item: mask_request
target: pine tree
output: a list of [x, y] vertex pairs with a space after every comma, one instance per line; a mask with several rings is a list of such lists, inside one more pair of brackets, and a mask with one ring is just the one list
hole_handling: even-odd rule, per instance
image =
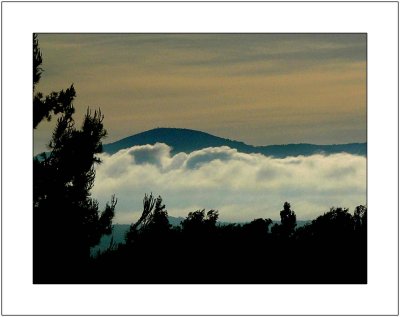
[[[34, 283], [69, 282], [81, 282], [86, 273], [85, 268], [90, 257], [90, 247], [97, 245], [102, 235], [111, 233], [112, 227], [112, 220], [117, 201], [113, 195], [110, 204], [106, 205], [104, 211], [100, 212], [98, 202], [92, 198], [90, 191], [93, 187], [95, 176], [95, 164], [101, 164], [98, 154], [102, 152], [102, 139], [108, 134], [102, 125], [104, 117], [100, 110], [92, 112], [88, 109], [81, 128], [77, 130], [72, 116], [75, 110], [72, 102], [75, 97], [75, 90], [73, 86], [65, 91], [54, 92], [44, 98], [41, 93], [34, 93], [33, 104], [33, 127], [35, 128], [44, 118], [51, 119], [51, 113], [60, 114], [49, 145], [50, 151], [49, 155], [43, 155], [40, 159], [34, 158], [33, 167], [33, 174], [34, 262]], [[34, 90], [40, 79], [42, 58], [36, 34], [33, 40], [33, 76]]]
[[37, 36], [35, 33], [33, 36], [33, 128], [36, 129], [40, 122], [45, 118], [50, 122], [52, 113], [56, 115], [60, 113], [72, 115], [75, 110], [72, 104], [73, 101], [76, 96], [76, 92], [72, 84], [68, 89], [57, 92], [52, 91], [49, 95], [45, 96], [40, 92], [35, 92], [37, 84], [39, 83], [43, 70], [41, 66], [42, 64], [42, 54], [39, 45]]

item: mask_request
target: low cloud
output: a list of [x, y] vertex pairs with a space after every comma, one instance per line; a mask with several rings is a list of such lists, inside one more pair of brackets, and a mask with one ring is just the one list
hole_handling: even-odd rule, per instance
[[269, 157], [259, 154], [244, 154], [228, 147], [207, 148], [187, 154], [182, 152], [171, 157], [171, 148], [167, 145], [158, 143], [153, 145], [136, 146], [122, 150], [113, 155], [102, 154], [102, 164], [96, 167], [96, 180], [92, 192], [94, 197], [104, 204], [114, 192], [118, 198], [114, 223], [131, 223], [140, 216], [144, 194], [151, 192], [156, 195], [161, 195], [171, 216], [187, 216], [188, 212], [202, 208], [219, 210], [221, 221], [248, 221], [258, 217], [279, 219], [279, 213], [285, 200], [290, 202], [299, 219], [312, 219], [328, 210], [333, 206], [349, 207], [351, 211], [358, 205], [366, 203], [366, 157], [344, 154], [303, 156], [280, 159]]

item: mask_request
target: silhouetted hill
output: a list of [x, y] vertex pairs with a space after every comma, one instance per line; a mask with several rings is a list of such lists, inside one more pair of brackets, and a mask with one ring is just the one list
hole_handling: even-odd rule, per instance
[[113, 143], [104, 145], [104, 152], [112, 154], [122, 149], [131, 147], [137, 145], [154, 144], [158, 142], [170, 145], [173, 149], [173, 154], [184, 152], [188, 153], [197, 150], [209, 147], [218, 147], [226, 145], [232, 148], [236, 148], [242, 152], [246, 152], [253, 151], [253, 147], [245, 144], [244, 143], [218, 137], [212, 135], [204, 132], [186, 129], [166, 128], [157, 128], [155, 129], [136, 134]]
[[215, 147], [226, 146], [236, 149], [240, 152], [247, 153], [258, 153], [279, 158], [302, 155], [306, 156], [319, 153], [324, 154], [329, 154], [345, 152], [347, 153], [366, 156], [367, 150], [367, 143], [361, 143], [339, 144], [330, 145], [298, 144], [255, 146], [249, 145], [242, 142], [232, 140], [218, 137], [204, 132], [188, 129], [166, 128], [158, 128], [133, 135], [110, 144], [104, 144], [103, 148], [105, 153], [113, 154], [123, 149], [138, 145], [154, 144], [158, 142], [167, 144], [172, 147], [172, 154], [183, 152], [187, 153], [209, 147]]

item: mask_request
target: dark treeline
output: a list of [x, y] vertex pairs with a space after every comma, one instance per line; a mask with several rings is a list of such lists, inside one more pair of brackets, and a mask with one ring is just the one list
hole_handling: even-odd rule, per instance
[[333, 208], [310, 223], [296, 229], [296, 216], [289, 203], [285, 203], [280, 214], [281, 222], [272, 226], [271, 219], [256, 219], [246, 224], [217, 225], [218, 212], [201, 210], [190, 212], [179, 228], [169, 225], [167, 212], [161, 198], [146, 195], [143, 202], [144, 206], [142, 215], [138, 221], [132, 225], [126, 235], [125, 243], [118, 245], [110, 245], [108, 250], [92, 258], [88, 281], [96, 283], [367, 283], [367, 208], [359, 205], [351, 215], [347, 209]]
[[33, 130], [45, 119], [51, 120], [53, 115], [58, 115], [57, 123], [48, 146], [49, 153], [33, 160], [33, 283], [367, 283], [367, 208], [359, 205], [351, 215], [347, 209], [333, 208], [307, 225], [297, 228], [296, 215], [289, 203], [285, 203], [280, 213], [281, 223], [273, 225], [270, 219], [256, 219], [247, 224], [217, 225], [218, 212], [201, 210], [190, 212], [179, 228], [169, 224], [167, 211], [161, 197], [145, 196], [143, 202], [143, 213], [137, 222], [131, 225], [123, 244], [111, 245], [106, 251], [95, 257], [91, 257], [90, 248], [97, 245], [103, 235], [111, 234], [113, 218], [117, 200], [111, 195], [111, 202], [101, 210], [97, 201], [90, 196], [95, 177], [95, 165], [101, 163], [98, 154], [102, 152], [102, 140], [107, 133], [103, 125], [103, 116], [101, 112], [88, 110], [81, 126], [77, 128], [73, 116], [75, 110], [73, 104], [76, 94], [74, 86], [45, 96], [35, 90], [42, 73], [42, 54], [38, 45], [38, 37], [33, 35]]

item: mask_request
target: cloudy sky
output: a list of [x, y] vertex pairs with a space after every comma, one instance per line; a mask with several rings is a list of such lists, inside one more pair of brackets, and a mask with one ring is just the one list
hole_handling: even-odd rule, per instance
[[[87, 107], [100, 108], [105, 116], [105, 126], [109, 134], [106, 143], [156, 127], [175, 127], [201, 130], [215, 135], [256, 145], [300, 143], [331, 144], [335, 143], [366, 142], [366, 34], [98, 34], [40, 34], [39, 44], [42, 51], [44, 72], [37, 90], [45, 93], [66, 88], [73, 83], [77, 91], [75, 120], [80, 124]], [[163, 197], [170, 215], [183, 216], [197, 209], [219, 209], [221, 220], [232, 221], [246, 221], [260, 217], [278, 219], [284, 201], [290, 201], [299, 219], [312, 219], [335, 206], [349, 207], [352, 212], [357, 205], [366, 203], [366, 158], [344, 154], [277, 159], [254, 154], [244, 154], [224, 147], [171, 155], [167, 145], [157, 144], [128, 149], [110, 156], [102, 154], [103, 163], [98, 167], [93, 194], [103, 205], [114, 193], [119, 198], [115, 223], [129, 223], [138, 219], [144, 194], [152, 192]], [[50, 123], [42, 122], [34, 133], [34, 153], [44, 151], [54, 126], [55, 120]]]
[[[42, 51], [44, 73], [37, 90], [45, 93], [66, 88], [73, 82], [77, 91], [76, 116], [78, 123], [88, 107], [100, 107], [105, 115], [105, 124], [109, 134], [106, 143], [156, 127], [177, 127], [201, 130], [219, 136], [242, 141], [255, 145], [263, 145], [306, 142], [320, 144], [366, 142], [366, 34], [40, 34], [39, 44]], [[35, 153], [43, 151], [53, 128], [52, 124], [42, 123], [35, 132]]]
[[96, 180], [92, 193], [98, 199], [103, 207], [113, 192], [119, 197], [115, 223], [130, 223], [136, 221], [140, 215], [144, 193], [151, 193], [161, 195], [170, 215], [186, 217], [189, 211], [201, 209], [218, 209], [221, 220], [238, 222], [261, 218], [281, 219], [279, 213], [285, 201], [289, 201], [300, 220], [310, 220], [328, 211], [331, 206], [348, 207], [352, 213], [357, 205], [366, 204], [366, 158], [348, 154], [302, 156], [276, 159], [257, 154], [246, 154], [227, 147], [209, 148], [186, 154], [182, 153], [171, 156], [169, 147], [164, 144], [137, 146], [119, 152], [111, 156], [102, 154], [103, 163], [97, 167]]

